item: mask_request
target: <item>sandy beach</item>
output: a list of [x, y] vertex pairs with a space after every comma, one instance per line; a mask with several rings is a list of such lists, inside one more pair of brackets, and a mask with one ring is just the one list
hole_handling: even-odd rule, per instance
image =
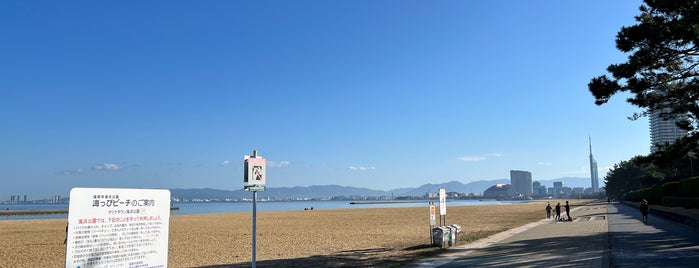
[[[409, 261], [439, 249], [430, 246], [429, 211], [427, 207], [414, 208], [389, 208], [267, 212], [258, 212], [257, 239], [257, 266], [262, 267], [370, 267], [394, 265]], [[168, 267], [249, 267], [251, 259], [251, 212], [237, 213], [171, 216], [170, 221]], [[53, 220], [0, 220], [0, 267], [63, 267], [65, 260], [65, 219]], [[446, 224], [459, 224], [463, 228], [459, 243], [467, 243], [502, 231], [545, 218], [545, 202], [534, 202], [525, 204], [478, 206], [448, 206]], [[571, 200], [572, 205], [584, 204], [587, 200]], [[552, 206], [560, 200], [551, 200]]]

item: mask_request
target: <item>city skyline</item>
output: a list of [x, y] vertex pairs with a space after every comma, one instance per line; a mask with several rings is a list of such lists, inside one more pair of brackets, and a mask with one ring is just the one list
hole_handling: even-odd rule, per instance
[[456, 180], [464, 182], [508, 178], [509, 170], [528, 170], [535, 180], [591, 176], [585, 137], [595, 136], [595, 155], [602, 179], [612, 165], [649, 152], [648, 119], [627, 120], [640, 109], [626, 102], [623, 94], [613, 97], [608, 104], [597, 106], [586, 85], [592, 77], [605, 73], [607, 65], [624, 61], [627, 56], [615, 49], [615, 36], [622, 26], [634, 25], [640, 1], [587, 1], [579, 3], [548, 1], [533, 3], [486, 1], [447, 1], [436, 3], [377, 1], [356, 3], [318, 1], [253, 3], [221, 1], [194, 2], [166, 1], [102, 3], [88, 2], [61, 3], [30, 1], [0, 2], [1, 43], [0, 120], [4, 130], [0, 133], [0, 180], [0, 200], [18, 194], [36, 197], [67, 196], [72, 187], [243, 189], [242, 160], [254, 150], [267, 159], [267, 187], [285, 187], [333, 184], [383, 190]]

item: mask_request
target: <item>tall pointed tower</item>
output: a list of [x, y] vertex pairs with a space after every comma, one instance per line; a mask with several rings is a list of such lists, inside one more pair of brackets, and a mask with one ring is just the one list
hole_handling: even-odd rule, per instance
[[589, 139], [590, 156], [589, 154], [590, 161], [591, 179], [591, 184], [592, 192], [596, 194], [599, 190], [598, 170], [597, 163], [594, 158], [592, 153], [591, 138], [590, 136]]

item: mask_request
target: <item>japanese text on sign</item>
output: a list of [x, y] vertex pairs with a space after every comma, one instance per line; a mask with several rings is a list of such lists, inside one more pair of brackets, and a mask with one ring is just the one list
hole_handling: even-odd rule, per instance
[[167, 263], [170, 204], [170, 192], [166, 190], [74, 188], [70, 194], [68, 238], [66, 256], [66, 267], [145, 267], [149, 268], [162, 267], [167, 267]]

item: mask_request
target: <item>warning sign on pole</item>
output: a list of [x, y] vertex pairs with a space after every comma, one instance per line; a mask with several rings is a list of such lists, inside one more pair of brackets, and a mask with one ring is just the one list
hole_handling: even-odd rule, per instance
[[255, 150], [253, 156], [244, 156], [244, 189], [247, 191], [264, 191], [266, 188], [266, 159], [257, 155]]
[[429, 206], [430, 210], [430, 225], [432, 226], [436, 225], [436, 209], [434, 205], [431, 205]]
[[66, 268], [85, 267], [167, 267], [170, 206], [170, 190], [140, 189], [88, 188], [73, 188], [70, 193], [70, 197], [67, 236]]
[[440, 216], [443, 216], [447, 214], [446, 211], [446, 194], [445, 189], [440, 189], [439, 192], [439, 200], [440, 212]]

